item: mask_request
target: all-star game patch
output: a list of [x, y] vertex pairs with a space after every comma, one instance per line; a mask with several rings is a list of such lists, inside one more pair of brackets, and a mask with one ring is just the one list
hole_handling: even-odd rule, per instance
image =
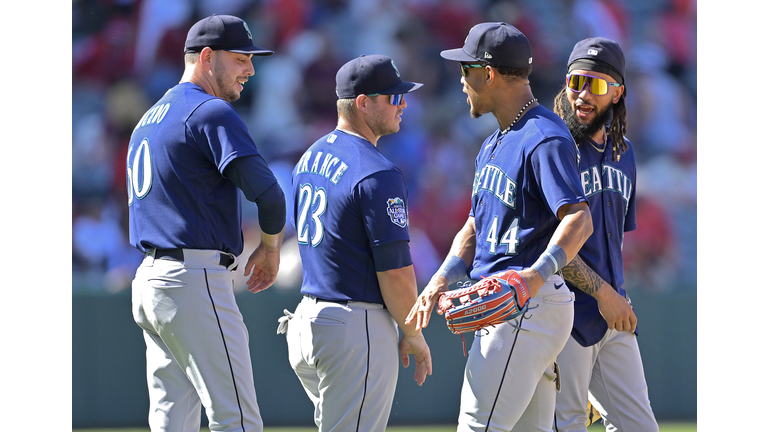
[[404, 201], [400, 197], [389, 199], [387, 199], [387, 212], [392, 222], [396, 225], [400, 227], [405, 227], [407, 223], [407, 214]]

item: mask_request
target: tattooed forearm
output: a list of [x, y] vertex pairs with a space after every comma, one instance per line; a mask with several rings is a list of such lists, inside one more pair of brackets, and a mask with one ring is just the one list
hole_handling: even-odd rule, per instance
[[581, 258], [577, 255], [566, 267], [562, 269], [562, 274], [567, 281], [583, 292], [590, 295], [594, 295], [603, 283], [603, 279], [581, 260]]

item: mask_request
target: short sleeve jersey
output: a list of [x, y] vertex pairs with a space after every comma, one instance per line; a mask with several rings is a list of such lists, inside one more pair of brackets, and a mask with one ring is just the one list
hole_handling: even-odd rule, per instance
[[[626, 296], [623, 286], [624, 281], [622, 248], [624, 233], [636, 229], [635, 208], [636, 163], [632, 144], [627, 140], [628, 148], [616, 162], [612, 160], [612, 149], [613, 141], [608, 140], [605, 152], [600, 152], [587, 142], [580, 146], [580, 179], [591, 209], [593, 224], [593, 233], [579, 251], [579, 255], [585, 263], [622, 295]], [[601, 340], [608, 328], [605, 320], [599, 312], [597, 302], [594, 298], [569, 284], [569, 288], [575, 293], [573, 338], [583, 346], [593, 345]]]
[[195, 84], [187, 82], [174, 86], [143, 116], [132, 133], [126, 163], [129, 210], [129, 232], [131, 244], [144, 253], [153, 248], [167, 249], [182, 248], [218, 250], [238, 255], [243, 251], [241, 197], [239, 190], [223, 173], [228, 164], [235, 158], [259, 154], [242, 120], [230, 104], [221, 99], [208, 94]]
[[471, 200], [471, 215], [475, 217], [476, 247], [474, 261], [469, 271], [470, 278], [476, 280], [507, 269], [521, 270], [530, 267], [546, 248], [559, 223], [557, 212], [561, 206], [586, 201], [578, 176], [578, 150], [564, 122], [552, 112], [540, 105], [529, 110], [508, 133], [503, 134], [498, 130], [484, 141], [476, 160], [476, 167]]
[[396, 241], [409, 240], [407, 204], [408, 200], [406, 183], [400, 170], [380, 153], [376, 147], [364, 138], [336, 129], [313, 144], [302, 156], [295, 167], [292, 176], [294, 207], [292, 222], [296, 229], [303, 270], [302, 293], [328, 300], [357, 301], [384, 304], [375, 269], [372, 249]]

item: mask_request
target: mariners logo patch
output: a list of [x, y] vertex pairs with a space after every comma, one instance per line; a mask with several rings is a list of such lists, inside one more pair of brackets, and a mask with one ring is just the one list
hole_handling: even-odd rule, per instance
[[398, 197], [397, 198], [387, 199], [387, 213], [394, 224], [400, 227], [405, 227], [407, 223], [407, 214], [404, 201]]

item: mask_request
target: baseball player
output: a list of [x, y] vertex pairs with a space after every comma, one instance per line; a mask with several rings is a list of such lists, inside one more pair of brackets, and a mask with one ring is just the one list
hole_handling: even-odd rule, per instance
[[632, 144], [625, 137], [627, 121], [624, 53], [620, 46], [612, 40], [598, 37], [581, 40], [574, 47], [568, 61], [566, 84], [556, 97], [555, 112], [564, 119], [579, 146], [581, 157], [579, 166], [581, 182], [590, 205], [595, 232], [586, 242], [575, 259], [563, 271], [567, 286], [575, 293], [574, 320], [571, 335], [557, 361], [562, 372], [562, 389], [558, 395], [554, 431], [586, 431], [588, 392], [592, 393], [603, 408], [604, 421], [623, 431], [659, 431], [651, 408], [635, 331], [637, 319], [622, 286], [624, 282], [622, 248], [624, 233], [636, 229], [635, 209], [636, 165]]
[[190, 27], [185, 45], [185, 69], [180, 83], [172, 88], [144, 115], [133, 131], [126, 161], [131, 244], [146, 255], [132, 282], [132, 306], [134, 319], [143, 330], [146, 347], [147, 375], [150, 401], [149, 424], [152, 431], [200, 432], [201, 406], [205, 408], [211, 431], [262, 431], [262, 422], [256, 400], [247, 331], [233, 294], [233, 278], [243, 246], [240, 193], [258, 205], [262, 241], [248, 259], [244, 269], [248, 289], [254, 293], [269, 287], [276, 278], [286, 215], [285, 198], [273, 173], [260, 155], [244, 124], [230, 103], [238, 99], [246, 81], [254, 74], [252, 55], [270, 55], [274, 52], [255, 46], [248, 25], [238, 17], [213, 14]]
[[524, 431], [552, 430], [557, 375], [555, 358], [567, 341], [573, 315], [573, 294], [564, 288], [564, 281], [558, 273], [576, 254], [592, 230], [591, 216], [579, 179], [577, 167], [577, 148], [563, 121], [550, 111], [539, 105], [531, 90], [528, 79], [532, 62], [531, 46], [524, 34], [508, 23], [480, 23], [471, 29], [462, 48], [443, 51], [440, 56], [460, 63], [463, 84], [472, 118], [492, 112], [500, 127], [484, 141], [476, 158], [470, 217], [454, 239], [448, 256], [419, 297], [406, 322], [415, 322], [417, 330], [426, 326], [437, 297], [453, 283], [466, 276], [476, 280], [511, 269], [520, 273], [530, 290], [529, 310], [522, 318], [477, 331], [467, 359], [458, 422], [458, 431], [509, 431], [516, 425]]
[[[303, 269], [302, 298], [294, 313], [282, 318], [278, 333], [286, 332], [290, 363], [315, 407], [315, 421], [319, 431], [385, 431], [398, 377], [398, 351], [404, 367], [408, 367], [410, 353], [416, 360], [415, 379], [420, 386], [431, 371], [431, 355], [421, 331], [403, 323], [417, 295], [416, 281], [409, 248], [407, 189], [402, 172], [377, 150], [378, 138], [399, 131], [402, 114], [407, 105], [404, 95], [420, 88], [423, 84], [403, 81], [393, 60], [383, 55], [364, 55], [347, 62], [336, 74], [338, 121], [336, 129], [316, 141], [302, 156], [295, 167], [292, 180], [295, 203], [292, 220], [296, 229]], [[398, 326], [403, 333], [398, 345]]]

